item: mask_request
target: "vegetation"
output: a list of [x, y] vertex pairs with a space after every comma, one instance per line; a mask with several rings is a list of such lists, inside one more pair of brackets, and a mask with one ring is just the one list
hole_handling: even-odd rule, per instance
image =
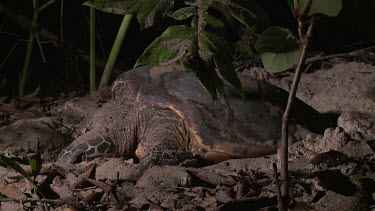
[[[272, 1], [240, 0], [147, 0], [90, 0], [83, 4], [90, 7], [90, 71], [89, 76], [91, 93], [97, 89], [96, 78], [97, 57], [96, 14], [96, 10], [124, 16], [112, 47], [99, 84], [99, 89], [103, 89], [107, 85], [124, 41], [135, 17], [141, 30], [145, 31], [162, 26], [166, 29], [150, 42], [134, 63], [134, 66], [147, 65], [152, 66], [178, 63], [187, 71], [192, 71], [214, 100], [219, 95], [224, 95], [224, 79], [235, 87], [244, 98], [244, 91], [235, 70], [233, 63], [236, 52], [248, 59], [254, 58], [256, 54], [260, 57], [264, 68], [271, 73], [277, 73], [296, 68], [295, 75], [289, 98], [287, 107], [283, 116], [281, 174], [282, 183], [279, 210], [287, 210], [289, 197], [288, 162], [288, 131], [289, 115], [298, 85], [311, 44], [310, 40], [314, 35], [314, 29], [321, 19], [329, 17], [344, 23], [347, 19], [340, 12], [354, 15], [350, 20], [360, 20], [361, 24], [355, 27], [366, 27], [367, 21], [373, 17], [374, 13], [361, 11], [365, 6], [375, 8], [374, 1], [353, 2], [348, 0], [286, 0], [289, 6], [288, 11], [280, 11], [276, 15], [289, 13], [290, 8], [295, 21], [290, 21], [286, 18], [289, 28], [274, 24], [272, 20], [280, 17], [273, 17], [269, 11], [274, 7]], [[43, 58], [43, 52], [39, 39], [39, 16], [41, 11], [55, 4], [55, 0], [44, 1], [40, 0], [33, 0], [33, 14], [32, 19], [28, 26], [29, 34], [23, 67], [19, 77], [19, 96], [25, 95], [26, 82], [29, 76], [32, 62], [33, 48], [36, 42]], [[27, 174], [16, 163], [1, 154], [0, 162], [15, 169], [29, 180], [33, 182]], [[20, 42], [18, 40], [0, 60], [0, 71]], [[34, 176], [38, 174], [40, 167], [40, 160], [32, 158], [31, 162]], [[0, 91], [6, 86], [7, 78], [0, 78]], [[375, 35], [374, 31], [368, 30], [364, 37], [371, 37]], [[62, 48], [64, 45], [55, 45]], [[0, 6], [0, 18], [2, 11]]]
[[[127, 30], [131, 23], [131, 16], [135, 14], [141, 30], [158, 30], [169, 25], [169, 27], [155, 39], [149, 45], [134, 64], [139, 65], [160, 65], [178, 62], [187, 70], [194, 72], [208, 92], [215, 98], [217, 94], [223, 94], [223, 84], [220, 79], [219, 75], [236, 87], [241, 93], [242, 87], [232, 65], [234, 54], [242, 53], [242, 58], [254, 58], [255, 53], [260, 55], [264, 66], [268, 71], [275, 73], [289, 69], [298, 63], [302, 48], [293, 34], [298, 34], [297, 29], [288, 17], [288, 8], [279, 6], [283, 3], [270, 1], [218, 0], [203, 0], [195, 1], [185, 0], [149, 1], [115, 0], [111, 1], [99, 0], [90, 0], [84, 4], [105, 12], [124, 15], [124, 21], [119, 28], [117, 37], [109, 57], [105, 70], [102, 75], [99, 86], [100, 90], [107, 85]], [[34, 0], [33, 5], [33, 17], [30, 23], [30, 34], [23, 67], [19, 79], [19, 95], [23, 96], [27, 80], [30, 75], [31, 64], [36, 61], [30, 55], [38, 53], [32, 50], [36, 40], [43, 58], [43, 51], [37, 38], [39, 37], [39, 13], [57, 4], [56, 0]], [[364, 29], [366, 39], [372, 37], [375, 33], [368, 27], [369, 21], [374, 15], [370, 12], [358, 12], [366, 8], [374, 7], [372, 1], [354, 2], [344, 0], [344, 9], [347, 15], [340, 15], [335, 21], [347, 24], [351, 23], [353, 27]], [[98, 50], [91, 48], [90, 78], [90, 91], [97, 89], [95, 66], [95, 54]], [[8, 49], [8, 55], [1, 57], [1, 66], [2, 70], [20, 40], [18, 40], [17, 44]], [[332, 0], [324, 9], [323, 13], [328, 16], [334, 16], [331, 8], [338, 1]], [[100, 39], [92, 36], [99, 31], [93, 29], [95, 20], [91, 20], [92, 38], [91, 46]], [[308, 17], [318, 12], [320, 8], [314, 6], [309, 12]], [[266, 49], [271, 46], [282, 47], [277, 54], [270, 53], [276, 49]], [[284, 46], [277, 46], [285, 37], [289, 37]], [[269, 42], [271, 36], [273, 43], [268, 46], [263, 44]], [[300, 0], [299, 4], [306, 5], [308, 1]], [[291, 29], [284, 29], [282, 25], [289, 25]], [[277, 26], [271, 26], [277, 21], [285, 23], [276, 23]], [[287, 0], [290, 5], [295, 1]], [[5, 83], [7, 79], [3, 79], [1, 84]], [[60, 47], [64, 47], [62, 39]], [[94, 11], [92, 8], [91, 13], [94, 17]], [[60, 15], [61, 23], [64, 16]], [[319, 6], [322, 1], [316, 1]], [[54, 21], [59, 24], [59, 19]], [[349, 14], [352, 18], [347, 18]]]
[[[288, 139], [289, 135], [288, 131], [289, 125], [289, 116], [301, 75], [307, 56], [308, 49], [314, 26], [317, 20], [318, 15], [324, 15], [330, 17], [337, 16], [341, 10], [342, 6], [341, 0], [324, 1], [310, 0], [303, 1], [293, 0], [288, 1], [293, 11], [293, 12], [298, 24], [298, 39], [287, 29], [276, 27], [271, 27], [264, 32], [258, 40], [256, 47], [262, 59], [265, 69], [271, 72], [278, 72], [288, 70], [291, 66], [298, 64], [296, 68], [294, 79], [290, 92], [286, 108], [284, 112], [282, 125], [281, 156], [281, 175], [282, 179], [281, 194], [279, 197], [279, 210], [287, 210], [290, 198], [289, 193], [288, 154]], [[305, 31], [305, 24], [308, 24], [308, 29]]]
[[[0, 164], [4, 166], [7, 166], [13, 169], [17, 172], [19, 173], [27, 179], [30, 183], [34, 190], [35, 192], [37, 189], [37, 188], [34, 182], [34, 181], [29, 175], [17, 162], [10, 158], [4, 155], [0, 154]], [[34, 167], [33, 169], [35, 169]], [[35, 172], [37, 172], [36, 170]]]

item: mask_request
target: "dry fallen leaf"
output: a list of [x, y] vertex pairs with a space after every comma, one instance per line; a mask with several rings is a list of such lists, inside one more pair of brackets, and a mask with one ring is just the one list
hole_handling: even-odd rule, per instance
[[9, 198], [16, 199], [25, 199], [26, 197], [26, 196], [17, 185], [16, 185], [12, 183], [2, 187], [0, 187], [0, 192], [3, 196], [4, 195]]

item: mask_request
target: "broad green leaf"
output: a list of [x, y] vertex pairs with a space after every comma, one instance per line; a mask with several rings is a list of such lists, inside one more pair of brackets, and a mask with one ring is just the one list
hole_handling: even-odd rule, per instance
[[202, 86], [210, 95], [214, 100], [217, 99], [217, 93], [221, 94], [219, 95], [224, 95], [224, 84], [217, 74], [214, 67], [210, 65], [207, 65], [204, 61], [199, 58], [195, 58], [193, 62], [189, 59], [185, 58], [181, 58], [179, 62], [184, 69], [184, 70], [189, 72], [193, 72], [199, 81], [199, 82]]
[[296, 16], [294, 9], [294, 0], [287, 0], [288, 3], [292, 12], [294, 15], [295, 18]]
[[154, 66], [159, 65], [176, 62], [187, 53], [187, 51], [194, 39], [195, 33], [195, 29], [190, 27], [182, 26], [171, 26], [164, 31], [162, 35], [157, 38], [147, 47], [143, 53], [138, 59], [135, 66], [144, 65]]
[[224, 23], [218, 19], [211, 15], [206, 12], [204, 16], [205, 18], [205, 22], [206, 20], [207, 24], [214, 28], [219, 29], [224, 27]]
[[294, 35], [287, 29], [275, 26], [270, 28], [263, 32], [257, 41], [255, 47], [259, 54], [266, 70], [273, 73], [280, 72], [284, 71], [292, 67], [298, 63], [301, 52], [301, 48], [296, 39]]
[[156, 20], [160, 18], [165, 18], [169, 16], [172, 12], [172, 9], [174, 4], [174, 0], [142, 0], [145, 2], [141, 7], [137, 13], [137, 18], [142, 28], [147, 28], [154, 25]]
[[189, 18], [196, 14], [196, 8], [194, 7], [184, 7], [182, 8], [181, 8], [171, 14], [170, 17], [171, 17], [177, 20], [184, 20]]
[[235, 61], [241, 60], [245, 60], [250, 61], [254, 59], [254, 54], [249, 44], [246, 43], [241, 41], [236, 41], [238, 42], [232, 43], [233, 48], [237, 51], [235, 51], [234, 60]]
[[174, 0], [91, 0], [84, 3], [84, 5], [90, 6], [102, 11], [110, 13], [119, 14], [136, 14], [138, 20], [142, 29], [147, 28], [153, 25], [157, 20], [162, 19], [168, 17], [172, 13], [172, 9], [174, 5]]
[[259, 31], [263, 31], [262, 28], [265, 29], [264, 28], [268, 27], [270, 23], [267, 15], [263, 8], [259, 6], [257, 2], [253, 0], [234, 0], [230, 1], [226, 0], [216, 0], [220, 3], [226, 6], [230, 12], [233, 16], [235, 18], [243, 24], [253, 30], [260, 29]]
[[5, 165], [10, 167], [23, 176], [29, 181], [32, 186], [35, 191], [37, 188], [33, 181], [25, 170], [16, 162], [12, 159], [7, 157], [8, 156], [0, 155], [0, 163], [1, 163]]
[[224, 38], [220, 37], [208, 32], [203, 32], [200, 39], [201, 41], [202, 50], [212, 54], [215, 63], [220, 73], [224, 78], [226, 80], [234, 86], [240, 91], [241, 95], [243, 94], [242, 86], [240, 81], [234, 69], [233, 65], [233, 61], [231, 53], [230, 45], [226, 41]]
[[90, 0], [84, 3], [84, 5], [88, 6], [93, 7], [101, 11], [108, 13], [124, 15], [125, 14], [132, 14], [138, 12], [139, 8], [140, 8], [141, 4], [138, 3], [143, 1], [135, 0]]
[[[340, 12], [342, 8], [342, 0], [312, 0], [312, 3], [307, 16], [313, 16], [311, 15], [321, 14], [329, 17], [333, 17], [337, 16]], [[298, 2], [299, 13], [303, 12], [303, 11], [307, 4], [308, 4], [309, 0], [299, 0]], [[288, 2], [291, 6], [291, 8], [294, 8], [294, 1], [292, 0], [288, 0]]]
[[196, 0], [184, 0], [184, 3], [187, 5], [192, 6], [196, 6]]
[[248, 54], [252, 53], [250, 45], [245, 43], [242, 41], [238, 41], [232, 44], [235, 49], [241, 53]]
[[197, 7], [198, 2], [199, 3], [202, 3], [202, 6], [204, 10], [207, 10], [209, 6], [210, 7], [212, 4], [213, 0], [199, 0], [201, 1], [193, 0], [184, 0], [184, 3], [187, 5]]

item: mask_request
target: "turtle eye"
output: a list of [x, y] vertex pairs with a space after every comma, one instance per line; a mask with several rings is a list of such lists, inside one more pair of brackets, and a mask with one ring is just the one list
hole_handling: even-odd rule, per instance
[[136, 85], [138, 85], [132, 80], [117, 80], [113, 83], [111, 91], [112, 93], [112, 100], [113, 98], [115, 102], [116, 101], [117, 91], [122, 90], [122, 92], [126, 93], [128, 97], [134, 97], [135, 90], [137, 89]]
[[115, 102], [116, 100], [116, 93], [126, 82], [122, 80], [122, 78], [121, 78], [117, 80], [113, 83], [113, 84], [111, 88], [111, 92], [112, 98]]

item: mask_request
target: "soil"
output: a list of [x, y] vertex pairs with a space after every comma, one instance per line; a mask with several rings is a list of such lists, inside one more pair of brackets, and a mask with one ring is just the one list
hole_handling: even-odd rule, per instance
[[[177, 166], [157, 166], [141, 171], [135, 160], [118, 158], [97, 159], [91, 162], [72, 165], [54, 162], [62, 148], [79, 136], [91, 130], [103, 115], [110, 115], [109, 95], [104, 92], [82, 97], [64, 96], [56, 98], [38, 97], [36, 92], [21, 99], [0, 97], [0, 146], [3, 154], [17, 159], [25, 169], [29, 169], [27, 160], [31, 153], [40, 152], [43, 165], [42, 171], [35, 179], [40, 191], [39, 198], [31, 192], [30, 184], [21, 176], [9, 168], [0, 167], [0, 193], [7, 198], [0, 198], [2, 210], [38, 209], [43, 206], [55, 210], [253, 210], [275, 210], [277, 206], [277, 189], [275, 183], [274, 163], [278, 164], [279, 154], [259, 158], [237, 159], [229, 160], [213, 165], [191, 160]], [[302, 76], [297, 95], [302, 100], [321, 113], [329, 113], [335, 116], [340, 116], [335, 127], [325, 129], [323, 134], [310, 133], [290, 146], [289, 166], [291, 182], [290, 210], [371, 210], [375, 208], [375, 66], [367, 62], [345, 61], [331, 61], [328, 67], [309, 69]], [[260, 68], [242, 68], [239, 74], [246, 87], [246, 77], [256, 77], [289, 91], [293, 77], [292, 73], [270, 75]]]

